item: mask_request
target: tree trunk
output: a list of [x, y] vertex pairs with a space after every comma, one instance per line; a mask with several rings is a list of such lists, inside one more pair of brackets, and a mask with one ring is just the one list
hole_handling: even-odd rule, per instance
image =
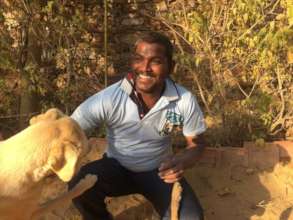
[[38, 103], [38, 95], [33, 91], [29, 88], [32, 88], [31, 81], [30, 82], [28, 75], [27, 77], [27, 73], [23, 72], [21, 75], [21, 82], [22, 86], [21, 87], [21, 91], [19, 111], [20, 116], [19, 121], [19, 127], [21, 130], [28, 126], [28, 121], [33, 113], [38, 111], [39, 107]]
[[[19, 129], [23, 129], [28, 126], [28, 121], [33, 112], [37, 112], [39, 108], [38, 102], [39, 98], [37, 93], [33, 90], [34, 86], [30, 78], [30, 73], [25, 70], [25, 68], [28, 62], [28, 55], [35, 57], [38, 62], [40, 62], [40, 47], [38, 47], [36, 42], [32, 34], [30, 34], [30, 21], [24, 25], [21, 33], [22, 35], [22, 45], [20, 49], [19, 55], [18, 68], [20, 73], [21, 85], [21, 90], [19, 110]], [[31, 45], [30, 42], [34, 42]]]

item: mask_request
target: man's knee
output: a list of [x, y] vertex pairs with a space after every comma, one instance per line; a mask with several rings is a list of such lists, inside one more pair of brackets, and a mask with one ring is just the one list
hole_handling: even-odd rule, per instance
[[184, 180], [181, 183], [183, 187], [183, 193], [180, 206], [180, 219], [187, 220], [203, 220], [204, 218], [204, 212], [199, 200], [189, 184]]
[[204, 220], [204, 213], [202, 208], [200, 207], [202, 206], [199, 206], [195, 207], [191, 209], [185, 210], [180, 212], [180, 219], [185, 220]]
[[69, 190], [73, 188], [79, 181], [85, 177], [87, 173], [83, 172], [82, 171], [82, 167], [81, 169], [68, 183], [68, 188]]
[[97, 161], [93, 161], [81, 167], [81, 168], [77, 174], [68, 182], [68, 186], [70, 190], [71, 189], [82, 179], [88, 174], [90, 174], [97, 175], [99, 180], [99, 171], [103, 169], [101, 160], [95, 160]]

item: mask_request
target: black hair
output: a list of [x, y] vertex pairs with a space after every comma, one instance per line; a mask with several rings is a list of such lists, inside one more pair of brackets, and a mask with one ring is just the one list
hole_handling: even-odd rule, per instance
[[172, 64], [173, 50], [173, 46], [169, 38], [166, 36], [158, 32], [146, 32], [139, 36], [134, 45], [134, 49], [136, 49], [137, 45], [141, 42], [154, 43], [161, 45], [165, 48], [166, 58], [167, 56], [168, 64], [170, 65]]

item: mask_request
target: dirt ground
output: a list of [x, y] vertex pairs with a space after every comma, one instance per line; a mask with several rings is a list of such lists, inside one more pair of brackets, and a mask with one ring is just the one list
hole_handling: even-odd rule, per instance
[[[254, 162], [248, 163], [243, 159], [245, 154], [241, 153], [239, 158], [239, 152], [234, 150], [235, 154], [230, 151], [220, 162], [215, 164], [210, 154], [204, 162], [200, 163], [194, 168], [186, 172], [186, 177], [201, 201], [205, 214], [207, 220], [293, 220], [293, 166], [291, 161], [281, 162], [272, 159], [272, 153], [271, 148], [267, 152], [265, 148], [252, 152], [257, 158], [249, 158]], [[151, 205], [140, 195], [133, 195], [123, 197], [107, 199], [108, 208], [117, 220], [155, 220], [159, 219], [157, 215], [153, 210]], [[66, 185], [56, 180], [44, 193], [44, 198], [52, 198], [58, 195], [62, 191], [66, 190]], [[63, 214], [66, 218], [57, 218], [55, 213], [48, 215], [46, 219], [57, 219], [76, 220], [81, 219], [76, 209], [72, 206], [63, 208], [66, 210]], [[100, 157], [103, 149], [95, 148], [88, 159], [89, 160], [95, 159]], [[258, 152], [266, 152], [264, 155]], [[271, 161], [265, 164], [264, 161]], [[96, 144], [101, 145], [98, 141]]]

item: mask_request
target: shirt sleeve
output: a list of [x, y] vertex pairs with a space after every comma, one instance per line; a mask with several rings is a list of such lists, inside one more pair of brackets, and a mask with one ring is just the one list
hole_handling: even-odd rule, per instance
[[202, 133], [206, 130], [206, 126], [204, 120], [203, 114], [194, 95], [190, 93], [189, 93], [184, 103], [184, 114], [183, 131], [183, 135], [186, 136], [194, 136], [198, 135]]
[[80, 126], [83, 130], [87, 130], [99, 127], [100, 124], [107, 119], [107, 113], [109, 110], [109, 102], [110, 101], [105, 98], [104, 91], [102, 91], [90, 97], [77, 107], [76, 109], [71, 116]]

